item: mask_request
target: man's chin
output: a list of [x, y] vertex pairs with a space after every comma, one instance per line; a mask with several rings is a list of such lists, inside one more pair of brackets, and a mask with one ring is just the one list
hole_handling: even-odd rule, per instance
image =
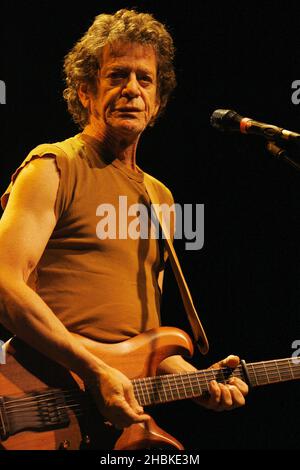
[[141, 134], [145, 128], [141, 123], [134, 119], [122, 119], [113, 126], [115, 130], [119, 132], [123, 135], [125, 134], [129, 136], [131, 135], [133, 136]]

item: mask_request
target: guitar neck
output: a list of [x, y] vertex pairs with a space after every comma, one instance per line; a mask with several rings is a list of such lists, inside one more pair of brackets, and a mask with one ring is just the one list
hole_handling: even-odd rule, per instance
[[300, 379], [300, 360], [296, 358], [287, 358], [246, 364], [244, 361], [234, 369], [227, 368], [202, 370], [186, 373], [165, 375], [138, 379], [132, 381], [136, 398], [142, 406], [169, 402], [183, 399], [199, 397], [209, 392], [209, 381], [214, 380], [225, 384], [232, 377], [237, 377], [247, 382], [250, 387], [254, 387], [281, 382]]

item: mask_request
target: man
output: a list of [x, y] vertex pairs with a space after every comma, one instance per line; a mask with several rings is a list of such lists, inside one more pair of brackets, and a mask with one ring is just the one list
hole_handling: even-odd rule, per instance
[[[113, 15], [99, 15], [89, 30], [66, 57], [65, 68], [67, 86], [64, 95], [73, 118], [83, 129], [82, 133], [61, 143], [42, 145], [33, 150], [12, 177], [12, 183], [1, 200], [5, 208], [0, 227], [0, 249], [1, 271], [0, 276], [1, 322], [6, 328], [53, 360], [78, 374], [91, 390], [101, 413], [116, 427], [123, 428], [135, 423], [145, 423], [149, 418], [135, 398], [130, 380], [121, 373], [87, 351], [71, 332], [103, 342], [113, 343], [125, 340], [159, 325], [159, 309], [164, 261], [163, 248], [155, 238], [136, 239], [124, 236], [108, 237], [99, 228], [99, 216], [104, 214], [103, 204], [118, 206], [121, 196], [125, 196], [129, 206], [139, 203], [149, 205], [150, 201], [144, 185], [144, 175], [136, 163], [137, 144], [143, 131], [152, 124], [162, 111], [175, 84], [172, 62], [174, 50], [172, 40], [165, 28], [150, 15], [121, 9]], [[210, 385], [210, 398], [198, 400], [202, 405], [215, 410], [231, 409], [244, 404], [248, 385], [235, 377], [230, 384], [224, 385], [212, 381]], [[180, 356], [172, 356], [161, 363], [159, 373], [174, 373], [196, 370]], [[173, 200], [168, 189], [156, 180], [155, 184], [162, 203], [172, 204]], [[235, 355], [217, 364], [235, 367], [240, 361]]]

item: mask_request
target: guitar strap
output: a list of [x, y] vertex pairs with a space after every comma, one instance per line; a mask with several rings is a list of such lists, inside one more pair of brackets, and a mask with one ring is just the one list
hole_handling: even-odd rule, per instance
[[207, 354], [209, 347], [208, 341], [203, 327], [197, 313], [187, 284], [183, 273], [176, 253], [168, 230], [163, 217], [163, 211], [158, 209], [160, 204], [158, 194], [154, 182], [154, 178], [144, 172], [144, 183], [151, 202], [151, 206], [160, 225], [165, 243], [171, 266], [177, 282], [184, 306], [194, 337], [196, 343], [199, 349], [202, 354]]

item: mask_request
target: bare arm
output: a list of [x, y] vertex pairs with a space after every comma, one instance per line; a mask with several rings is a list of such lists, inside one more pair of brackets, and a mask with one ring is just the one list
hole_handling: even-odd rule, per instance
[[56, 225], [56, 219], [54, 210], [59, 181], [59, 177], [54, 158], [32, 161], [20, 173], [13, 187], [8, 204], [0, 222], [0, 322], [10, 331], [53, 360], [74, 371], [90, 386], [99, 407], [105, 416], [114, 424], [121, 427], [147, 419], [135, 399], [130, 381], [122, 374], [91, 354], [77, 341], [40, 297], [26, 283], [30, 274], [37, 264]]

